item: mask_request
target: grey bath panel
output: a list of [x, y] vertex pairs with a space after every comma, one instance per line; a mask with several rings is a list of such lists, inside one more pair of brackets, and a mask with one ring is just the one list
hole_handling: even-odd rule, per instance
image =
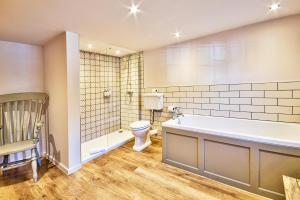
[[204, 164], [204, 171], [215, 175], [225, 177], [230, 179], [233, 181], [237, 181], [246, 184], [250, 184], [250, 148], [224, 143], [213, 141], [208, 140], [204, 140], [204, 149], [205, 153]]
[[274, 152], [266, 151], [261, 150], [259, 154], [259, 187], [262, 189], [270, 191], [276, 192], [283, 195], [284, 193], [284, 188], [282, 179], [282, 175], [285, 175], [297, 178], [300, 178], [300, 156], [291, 155], [287, 154]]
[[171, 162], [173, 162], [179, 165], [182, 165], [182, 167], [198, 169], [198, 157], [199, 159], [198, 150], [198, 138], [185, 135], [181, 135], [172, 133], [167, 133], [166, 136], [168, 142], [166, 147], [167, 155], [166, 159]]

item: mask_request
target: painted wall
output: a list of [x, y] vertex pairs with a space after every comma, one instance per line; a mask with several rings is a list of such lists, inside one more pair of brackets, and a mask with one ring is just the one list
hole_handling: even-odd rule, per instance
[[12, 42], [0, 41], [0, 94], [12, 93], [21, 92], [43, 92], [43, 51], [42, 47], [38, 46]]
[[79, 97], [80, 93], [79, 84], [79, 74], [80, 64], [79, 59], [78, 36], [77, 34], [67, 32], [61, 34], [47, 43], [44, 47], [44, 72], [45, 90], [49, 95], [49, 105], [48, 109], [49, 123], [49, 131], [50, 155], [62, 170], [67, 173], [71, 173], [80, 166], [80, 114]]
[[144, 52], [145, 70], [145, 87], [174, 86], [208, 84], [249, 83], [264, 82], [292, 81], [299, 80], [300, 66], [299, 67], [300, 59], [300, 15], [297, 15], [252, 25], [208, 36], [162, 48]]

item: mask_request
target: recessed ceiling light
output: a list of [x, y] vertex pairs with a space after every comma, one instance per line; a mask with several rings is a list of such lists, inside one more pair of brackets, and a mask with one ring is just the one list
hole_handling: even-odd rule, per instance
[[139, 6], [134, 4], [133, 2], [129, 8], [129, 13], [135, 15], [139, 12], [140, 12], [139, 7]]
[[121, 53], [120, 50], [116, 50], [116, 55], [119, 55]]
[[174, 37], [177, 39], [179, 39], [181, 37], [181, 33], [177, 31], [177, 32], [174, 33]]
[[92, 49], [92, 44], [88, 44], [88, 48], [91, 49]]
[[269, 10], [273, 12], [278, 10], [280, 7], [280, 3], [278, 2], [274, 2], [269, 6]]

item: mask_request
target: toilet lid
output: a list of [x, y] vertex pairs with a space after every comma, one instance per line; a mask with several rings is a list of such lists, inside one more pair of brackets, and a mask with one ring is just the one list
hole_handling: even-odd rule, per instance
[[138, 130], [142, 129], [147, 128], [150, 126], [150, 122], [145, 120], [139, 120], [141, 121], [136, 121], [131, 124], [130, 125], [131, 128], [135, 130], [138, 129]]

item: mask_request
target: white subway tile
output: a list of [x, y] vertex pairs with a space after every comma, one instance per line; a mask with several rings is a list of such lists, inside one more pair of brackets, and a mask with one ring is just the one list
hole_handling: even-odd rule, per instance
[[229, 98], [210, 98], [210, 103], [214, 103], [225, 104], [229, 104]]
[[197, 115], [205, 115], [209, 116], [210, 114], [210, 110], [206, 110], [194, 109], [194, 114]]
[[296, 90], [300, 89], [300, 82], [281, 82], [283, 83], [278, 83], [278, 90]]
[[194, 103], [209, 103], [209, 98], [194, 98]]
[[225, 84], [221, 85], [210, 85], [210, 91], [228, 91], [229, 87], [229, 85]]
[[219, 97], [219, 92], [202, 92], [202, 97]]
[[212, 109], [219, 110], [219, 104], [202, 104], [202, 109]]
[[300, 91], [293, 91], [293, 98], [300, 98]]
[[193, 87], [191, 86], [182, 86], [181, 88], [180, 86], [180, 91], [193, 91]]
[[264, 91], [240, 91], [240, 97], [254, 97], [258, 98], [260, 97], [264, 97]]
[[292, 114], [292, 107], [280, 106], [265, 106], [265, 112], [268, 113], [275, 113], [288, 114]]
[[252, 113], [252, 119], [258, 120], [273, 121], [277, 121], [277, 114], [273, 114], [261, 113]]
[[240, 105], [240, 111], [249, 112], [264, 112], [264, 106], [260, 106], [246, 105]]
[[268, 98], [292, 98], [292, 91], [265, 91], [265, 97]]
[[278, 105], [285, 106], [300, 106], [300, 99], [278, 99]]
[[173, 97], [186, 97], [187, 96], [186, 92], [173, 92]]
[[231, 91], [238, 90], [251, 90], [251, 84], [232, 84], [234, 85], [230, 85], [230, 89]]
[[251, 119], [251, 113], [249, 112], [238, 112], [230, 111], [230, 117], [237, 118], [247, 119]]
[[187, 114], [193, 114], [193, 109], [182, 109], [182, 113]]
[[300, 115], [289, 115], [279, 114], [279, 121], [285, 122], [300, 123]]
[[209, 91], [209, 86], [207, 85], [196, 85], [198, 86], [193, 86], [194, 91]]
[[220, 106], [220, 110], [231, 111], [239, 111], [239, 105], [225, 105], [221, 104]]
[[277, 90], [277, 83], [273, 82], [271, 83], [253, 83], [252, 86], [252, 90]]
[[231, 91], [229, 92], [220, 92], [220, 97], [239, 97], [239, 91]]
[[201, 97], [201, 92], [187, 92], [187, 97]]
[[179, 87], [168, 87], [167, 90], [167, 92], [178, 92], [179, 91]]
[[223, 111], [215, 110], [211, 110], [211, 116], [224, 117], [229, 117], [229, 111]]
[[230, 104], [251, 104], [251, 98], [230, 98]]
[[277, 99], [267, 98], [252, 98], [252, 105], [277, 105]]

